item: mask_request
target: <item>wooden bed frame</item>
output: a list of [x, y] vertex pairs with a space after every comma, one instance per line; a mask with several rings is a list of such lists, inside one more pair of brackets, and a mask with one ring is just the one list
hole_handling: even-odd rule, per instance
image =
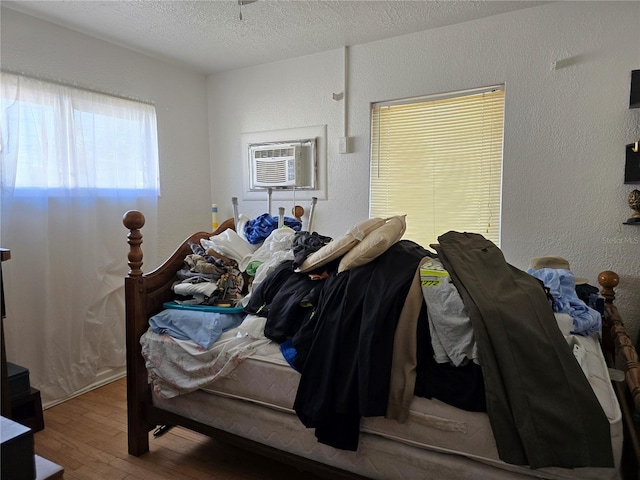
[[[331, 479], [363, 479], [364, 477], [282, 451], [226, 432], [159, 408], [152, 404], [148, 376], [141, 350], [140, 338], [147, 329], [149, 317], [161, 311], [163, 303], [173, 299], [172, 285], [177, 271], [182, 267], [185, 256], [192, 253], [189, 243], [218, 234], [229, 228], [234, 229], [234, 219], [227, 219], [214, 233], [199, 232], [188, 237], [161, 266], [148, 273], [143, 273], [141, 269], [143, 261], [141, 229], [145, 222], [144, 215], [138, 211], [127, 211], [123, 217], [123, 224], [130, 231], [127, 236], [129, 245], [128, 262], [130, 270], [125, 278], [126, 322], [128, 453], [137, 457], [149, 451], [149, 432], [162, 425], [181, 426], [224, 441]], [[640, 414], [640, 362], [635, 348], [613, 301], [615, 297], [614, 289], [619, 283], [619, 276], [613, 271], [604, 271], [598, 277], [602, 296], [605, 300], [605, 313], [603, 322], [602, 345], [608, 365], [624, 372], [625, 381], [612, 381], [621, 408], [624, 428], [624, 442], [621, 475], [626, 480], [639, 478], [640, 446], [636, 416]]]

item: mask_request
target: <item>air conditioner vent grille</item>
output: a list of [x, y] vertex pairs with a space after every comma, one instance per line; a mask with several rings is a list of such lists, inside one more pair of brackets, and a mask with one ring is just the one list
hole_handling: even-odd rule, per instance
[[[287, 160], [269, 161], [262, 161], [256, 160], [255, 164], [256, 168], [256, 177], [260, 179], [260, 183], [267, 184], [282, 184], [288, 181], [288, 170]], [[269, 158], [273, 158], [270, 155]]]

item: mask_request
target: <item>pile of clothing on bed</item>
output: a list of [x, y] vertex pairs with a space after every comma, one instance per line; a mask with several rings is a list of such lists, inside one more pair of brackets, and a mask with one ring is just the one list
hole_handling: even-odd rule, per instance
[[[192, 247], [194, 256], [184, 262], [189, 275], [194, 274], [192, 264], [211, 263], [213, 290], [195, 292], [188, 301], [210, 303], [229, 301], [253, 322], [260, 317], [265, 337], [280, 344], [284, 357], [301, 375], [294, 408], [303, 425], [314, 429], [319, 441], [340, 449], [357, 450], [361, 417], [384, 416], [405, 422], [413, 395], [438, 399], [462, 409], [488, 412], [501, 459], [509, 463], [539, 467], [613, 466], [608, 421], [553, 315], [556, 307], [571, 317], [570, 332], [588, 335], [600, 330], [600, 317], [562, 288], [548, 287], [548, 269], [533, 269], [530, 274], [508, 264], [497, 246], [478, 234], [450, 232], [440, 236], [433, 252], [409, 240], [400, 240], [405, 230], [405, 216], [364, 220], [336, 240], [287, 226], [271, 229], [259, 242], [251, 243], [245, 229], [227, 231]], [[232, 351], [245, 341], [237, 336], [224, 339]], [[219, 335], [244, 321], [237, 318], [220, 329]], [[574, 281], [569, 270], [558, 284]], [[182, 295], [181, 279], [173, 290]]]

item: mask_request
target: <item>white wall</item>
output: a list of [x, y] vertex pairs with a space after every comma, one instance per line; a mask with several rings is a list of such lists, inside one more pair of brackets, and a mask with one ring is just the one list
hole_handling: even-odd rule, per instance
[[[164, 260], [189, 233], [211, 229], [211, 187], [209, 179], [208, 120], [205, 77], [97, 39], [2, 7], [1, 12], [1, 40], [0, 61], [2, 68], [155, 103], [157, 113], [161, 188], [158, 210], [159, 225], [146, 225], [141, 232], [156, 227], [159, 231], [158, 258]], [[159, 261], [146, 254], [142, 270], [149, 271]], [[126, 230], [122, 227], [123, 252], [126, 252]]]
[[[371, 102], [506, 83], [506, 97], [502, 229], [502, 247], [507, 261], [525, 270], [531, 257], [552, 254], [567, 257], [577, 275], [588, 277], [595, 286], [598, 272], [610, 268], [621, 276], [617, 302], [634, 338], [640, 325], [640, 227], [621, 225], [631, 214], [626, 199], [633, 186], [623, 184], [625, 145], [640, 138], [640, 110], [628, 110], [630, 71], [640, 68], [640, 2], [559, 2], [443, 28], [350, 47], [348, 130], [353, 139], [354, 154], [338, 155], [337, 139], [342, 133], [342, 103], [332, 100], [332, 93], [343, 91], [342, 49], [215, 75], [208, 80], [213, 199], [221, 204], [221, 217], [231, 215], [230, 197], [242, 195], [240, 133], [323, 124], [328, 125], [328, 200], [319, 202], [314, 229], [335, 237], [368, 215], [369, 106]], [[241, 202], [241, 211], [250, 216], [265, 212], [265, 202]], [[551, 69], [554, 61], [573, 57], [575, 64], [559, 70]]]
[[[143, 229], [144, 271], [149, 271], [170, 254], [190, 232], [211, 229], [211, 187], [209, 173], [208, 117], [205, 77], [111, 44], [2, 7], [1, 12], [1, 65], [4, 69], [154, 103], [157, 111], [161, 189], [157, 219], [150, 215]], [[40, 297], [39, 292], [22, 283], [18, 285], [19, 272], [39, 257], [35, 251], [28, 260], [18, 245], [1, 245], [12, 249], [12, 259], [3, 265], [9, 321], [5, 322], [7, 358], [30, 369], [32, 384], [41, 390], [43, 403], [54, 402], [111, 379], [123, 371], [117, 363], [125, 358], [120, 347], [100, 361], [91, 356], [101, 347], [95, 335], [77, 335], [76, 339], [93, 339], [94, 343], [77, 356], [64, 355], [50, 363], [43, 351], [54, 352], [67, 343], [59, 343], [60, 336], [48, 337], [47, 333], [61, 330], [52, 325], [56, 322], [67, 323], [78, 316], [69, 312], [69, 321], [54, 314], [52, 318], [37, 318], [27, 303]], [[76, 331], [95, 331], [100, 328], [122, 328], [107, 339], [109, 347], [124, 341], [124, 327], [120, 318], [105, 314], [96, 320], [89, 311], [86, 322], [78, 324]], [[127, 251], [126, 231], [119, 218], [127, 207], [115, 217], [105, 220], [121, 240], [112, 246], [115, 252], [120, 244], [122, 262], [119, 268], [124, 276]], [[112, 298], [116, 309], [124, 297], [122, 288], [120, 298]], [[110, 289], [107, 273], [104, 290]], [[85, 363], [70, 363], [80, 357]], [[153, 241], [153, 231], [158, 233], [157, 242]], [[40, 324], [48, 321], [48, 329]], [[63, 274], [59, 281], [67, 282]], [[82, 238], [69, 241], [82, 242]]]
[[[530, 257], [553, 253], [569, 258], [573, 271], [594, 281], [598, 272], [609, 267], [621, 275], [617, 301], [635, 337], [640, 321], [640, 227], [621, 225], [631, 212], [625, 202], [633, 186], [623, 185], [624, 145], [640, 138], [640, 110], [628, 110], [630, 70], [640, 68], [640, 2], [560, 2], [448, 27], [350, 48], [348, 131], [353, 140], [354, 154], [337, 155], [337, 139], [342, 133], [343, 105], [333, 100], [331, 94], [343, 91], [343, 51], [338, 50], [216, 75], [208, 79], [120, 47], [4, 8], [1, 12], [1, 42], [0, 59], [1, 67], [155, 102], [158, 116], [162, 189], [159, 210], [159, 258], [166, 256], [187, 233], [210, 228], [209, 203], [220, 203], [220, 219], [231, 215], [230, 197], [242, 195], [240, 133], [327, 124], [328, 137], [328, 199], [317, 206], [315, 226], [321, 233], [337, 236], [368, 215], [368, 176], [369, 102], [455, 90], [505, 82], [507, 93], [504, 162], [502, 247], [508, 262], [525, 269]], [[250, 215], [263, 213], [267, 202], [241, 202], [241, 211]], [[576, 64], [560, 70], [551, 70], [553, 60], [576, 57]], [[155, 263], [145, 258], [146, 271]]]

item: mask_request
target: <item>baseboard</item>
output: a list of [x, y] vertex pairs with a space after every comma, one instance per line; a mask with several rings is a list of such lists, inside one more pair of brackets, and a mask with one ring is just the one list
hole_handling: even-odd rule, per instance
[[126, 376], [126, 366], [121, 366], [123, 367], [108, 368], [101, 371], [97, 374], [94, 382], [87, 386], [69, 395], [43, 404], [43, 409], [47, 409], [95, 389], [122, 378]]

